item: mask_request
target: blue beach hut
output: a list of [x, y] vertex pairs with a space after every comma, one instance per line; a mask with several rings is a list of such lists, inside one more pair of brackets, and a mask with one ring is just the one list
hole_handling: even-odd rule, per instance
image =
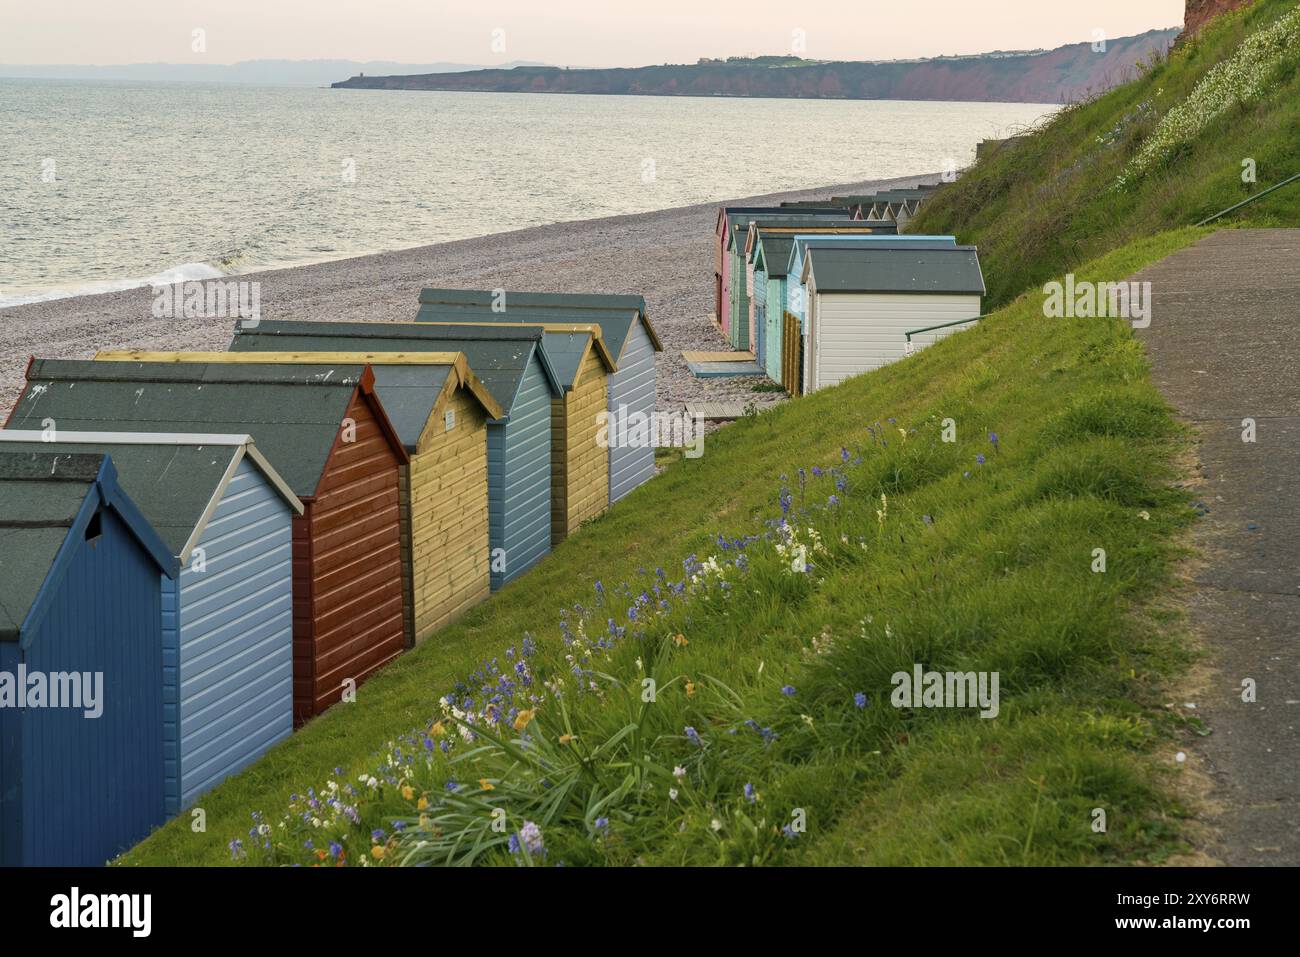
[[110, 458], [100, 454], [0, 453], [0, 865], [97, 866], [138, 842], [163, 820], [162, 581], [176, 577], [177, 561], [121, 487]]
[[30, 431], [0, 431], [0, 452], [23, 453], [35, 459], [45, 452], [111, 455], [121, 484], [180, 565], [179, 575], [162, 579], [163, 703], [164, 770], [161, 780], [166, 814], [171, 817], [227, 777], [249, 765], [293, 730], [292, 520], [304, 507], [246, 435], [57, 432], [53, 437]]

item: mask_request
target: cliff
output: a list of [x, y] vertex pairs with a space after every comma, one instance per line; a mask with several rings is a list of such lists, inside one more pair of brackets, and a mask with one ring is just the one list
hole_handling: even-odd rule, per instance
[[995, 53], [965, 57], [945, 57], [914, 61], [815, 61], [792, 57], [730, 58], [726, 60], [703, 60], [695, 64], [609, 69], [563, 69], [555, 67], [523, 67], [421, 75], [356, 77], [332, 84], [334, 88], [643, 95], [926, 100], [1060, 103], [1086, 98], [1131, 78], [1138, 63], [1169, 46], [1179, 30], [1167, 29], [1107, 41], [1105, 52], [1094, 52], [1088, 42], [1040, 52]]
[[1191, 36], [1196, 34], [1208, 23], [1217, 16], [1249, 5], [1255, 0], [1186, 0], [1183, 36]]

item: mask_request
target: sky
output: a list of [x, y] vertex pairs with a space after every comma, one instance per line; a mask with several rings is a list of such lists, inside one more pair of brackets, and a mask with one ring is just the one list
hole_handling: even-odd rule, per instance
[[1092, 40], [1096, 29], [1114, 38], [1182, 24], [1184, 0], [808, 0], [468, 0], [39, 0], [32, 2], [0, 1], [0, 64], [230, 63], [250, 59], [336, 59], [493, 64], [519, 59], [565, 66], [622, 66], [692, 62], [701, 57], [792, 53], [820, 59], [897, 59], [998, 50], [1045, 48]]

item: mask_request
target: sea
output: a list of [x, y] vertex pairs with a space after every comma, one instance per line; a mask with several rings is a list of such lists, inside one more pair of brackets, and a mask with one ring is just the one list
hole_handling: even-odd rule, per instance
[[0, 79], [0, 307], [75, 295], [326, 261], [572, 220], [655, 210], [756, 194], [935, 172], [967, 166], [980, 139], [1003, 137], [1033, 126], [1059, 108], [1050, 104], [755, 99], [347, 90], [165, 82]]

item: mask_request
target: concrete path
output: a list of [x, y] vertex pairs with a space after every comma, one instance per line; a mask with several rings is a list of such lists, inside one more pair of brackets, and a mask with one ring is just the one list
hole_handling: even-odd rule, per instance
[[[1208, 691], [1196, 711], [1214, 733], [1192, 744], [1214, 781], [1216, 841], [1206, 851], [1226, 865], [1300, 865], [1300, 556], [1300, 230], [1224, 230], [1158, 263], [1135, 278], [1152, 282], [1153, 311], [1150, 327], [1138, 333], [1151, 356], [1154, 380], [1166, 397], [1200, 432], [1198, 497], [1209, 509], [1192, 534], [1202, 557], [1193, 576], [1189, 621], [1203, 638], [1213, 670]], [[1255, 442], [1243, 441], [1244, 419], [1255, 420]], [[1242, 701], [1244, 680], [1256, 685], [1256, 701]]]

